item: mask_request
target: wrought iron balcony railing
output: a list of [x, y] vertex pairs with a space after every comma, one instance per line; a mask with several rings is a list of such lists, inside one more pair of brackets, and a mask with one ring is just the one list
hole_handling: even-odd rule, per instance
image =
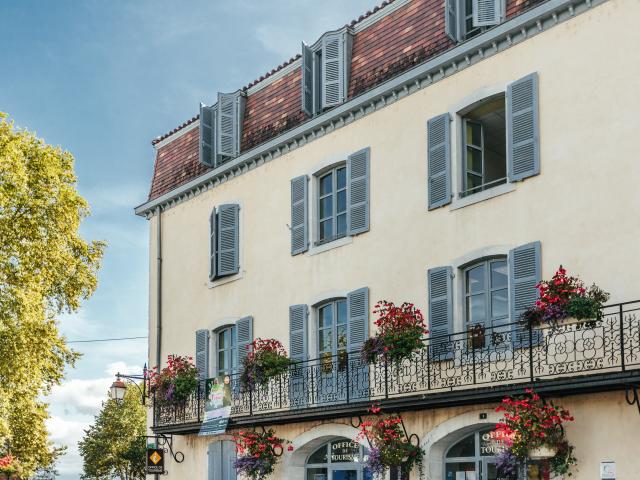
[[[295, 418], [302, 419], [314, 410], [361, 405], [376, 402], [384, 403], [418, 395], [423, 399], [435, 394], [525, 383], [541, 383], [551, 380], [607, 374], [619, 374], [640, 369], [640, 300], [604, 307], [602, 320], [569, 323], [555, 327], [528, 328], [518, 324], [497, 325], [426, 339], [424, 347], [408, 358], [396, 363], [379, 362], [375, 364], [364, 363], [359, 352], [346, 352], [333, 356], [326, 356], [292, 365], [287, 373], [270, 380], [268, 384], [251, 390], [242, 390], [238, 375], [232, 377], [232, 420], [242, 422], [253, 416], [278, 415], [284, 412], [295, 413]], [[192, 430], [203, 418], [204, 384], [183, 406], [154, 406], [154, 428], [181, 430], [180, 426], [190, 426]]]

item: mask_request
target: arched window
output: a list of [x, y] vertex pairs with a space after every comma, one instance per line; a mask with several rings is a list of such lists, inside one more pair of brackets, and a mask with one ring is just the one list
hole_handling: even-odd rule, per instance
[[493, 433], [495, 427], [490, 427], [472, 433], [455, 443], [446, 451], [444, 460], [445, 468], [444, 480], [499, 480], [496, 467], [496, 459], [503, 447], [501, 443]]
[[346, 438], [337, 438], [323, 445], [313, 452], [308, 458], [305, 466], [306, 472], [305, 480], [372, 480], [372, 475], [365, 467], [364, 463], [369, 453], [366, 448], [350, 439]]

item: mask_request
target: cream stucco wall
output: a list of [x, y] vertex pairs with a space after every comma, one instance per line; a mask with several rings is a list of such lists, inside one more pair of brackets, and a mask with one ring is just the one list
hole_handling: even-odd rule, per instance
[[[640, 282], [634, 279], [640, 267], [638, 211], [640, 207], [640, 165], [637, 146], [640, 64], [632, 47], [639, 43], [640, 2], [636, 0], [613, 0], [462, 71], [335, 132], [163, 212], [162, 358], [171, 353], [193, 355], [196, 329], [216, 327], [248, 314], [254, 317], [254, 337], [277, 337], [288, 347], [288, 307], [368, 285], [371, 303], [380, 298], [413, 302], [426, 312], [426, 269], [449, 264], [473, 252], [495, 246], [502, 250], [535, 240], [542, 241], [542, 277], [549, 277], [560, 263], [589, 282], [594, 281], [612, 293], [611, 302], [640, 299]], [[539, 73], [541, 174], [516, 184], [514, 191], [459, 209], [444, 208], [426, 211], [426, 120], [436, 115], [457, 110], [483, 93], [494, 91], [534, 71]], [[364, 147], [371, 147], [370, 231], [337, 248], [313, 255], [290, 256], [290, 179]], [[631, 416], [614, 396], [576, 404], [590, 420], [571, 427], [581, 461], [579, 479], [597, 478], [596, 462], [609, 458], [622, 460], [633, 444], [622, 440], [640, 425], [624, 421]], [[238, 279], [211, 288], [208, 281], [208, 217], [213, 206], [232, 202], [241, 203], [241, 274]], [[184, 465], [173, 468], [169, 478], [206, 478], [206, 440], [178, 438], [178, 444], [191, 443]], [[150, 315], [150, 363], [155, 364], [155, 321], [156, 315], [155, 234], [156, 218], [151, 219]], [[636, 457], [619, 464], [621, 479], [639, 478], [640, 466]], [[436, 411], [420, 413], [422, 435], [439, 422]], [[296, 425], [278, 428], [292, 438], [309, 426]]]
[[[637, 437], [640, 430], [640, 417], [635, 406], [627, 406], [623, 391], [550, 399], [571, 412], [576, 421], [566, 427], [567, 438], [574, 447], [578, 462], [572, 471], [574, 480], [591, 480], [599, 478], [599, 469], [601, 461], [615, 461], [617, 469], [617, 480], [638, 480], [640, 473], [640, 460], [637, 449]], [[424, 471], [426, 480], [443, 480], [442, 462], [445, 449], [467, 434], [486, 425], [493, 425], [501, 416], [495, 412], [495, 403], [470, 407], [461, 407], [402, 413], [408, 432], [417, 434], [425, 451]], [[294, 448], [293, 452], [285, 451], [272, 478], [279, 480], [303, 480], [301, 467], [308, 456], [324, 442], [336, 437], [356, 439], [358, 431], [350, 425], [348, 419], [323, 422], [307, 422], [290, 425], [275, 426], [276, 434], [291, 441]], [[174, 436], [174, 449], [185, 454], [185, 461], [179, 465], [168, 459], [166, 465], [169, 479], [207, 479], [207, 447], [210, 442], [231, 439], [230, 435], [214, 437]], [[487, 419], [480, 419], [480, 413], [486, 413]]]

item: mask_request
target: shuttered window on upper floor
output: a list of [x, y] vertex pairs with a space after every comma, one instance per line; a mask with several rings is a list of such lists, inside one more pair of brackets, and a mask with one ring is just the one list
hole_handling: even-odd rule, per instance
[[240, 146], [246, 97], [242, 91], [232, 93], [218, 93], [217, 103], [211, 106], [200, 104], [200, 146], [199, 153], [200, 162], [211, 167], [216, 167], [240, 155]]
[[475, 36], [481, 33], [490, 27], [501, 23], [505, 18], [505, 0], [445, 0], [445, 27], [447, 35], [457, 42], [466, 40]]
[[239, 216], [240, 206], [237, 204], [225, 204], [214, 208], [209, 218], [210, 236], [209, 267], [209, 279], [212, 281], [219, 278], [239, 273]]
[[325, 33], [313, 46], [302, 44], [301, 67], [301, 94], [302, 110], [309, 116], [314, 116], [331, 107], [339, 105], [346, 100], [348, 90], [350, 70], [352, 41], [352, 31], [346, 27], [339, 30]]

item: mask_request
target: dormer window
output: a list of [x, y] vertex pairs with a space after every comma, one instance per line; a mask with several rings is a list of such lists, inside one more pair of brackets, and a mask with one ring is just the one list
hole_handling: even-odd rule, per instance
[[345, 27], [339, 30], [325, 33], [313, 46], [302, 45], [302, 110], [309, 116], [317, 115], [326, 109], [339, 105], [345, 101], [347, 97], [351, 58], [352, 33], [349, 28]]
[[200, 105], [200, 162], [211, 167], [216, 167], [238, 156], [240, 152], [240, 141], [242, 133], [242, 126], [244, 115], [245, 95], [242, 91], [231, 93], [218, 93], [218, 102], [212, 106]]
[[484, 31], [489, 27], [501, 23], [505, 17], [505, 0], [446, 0], [445, 5], [445, 17], [446, 33], [456, 42], [464, 41], [473, 37]]

